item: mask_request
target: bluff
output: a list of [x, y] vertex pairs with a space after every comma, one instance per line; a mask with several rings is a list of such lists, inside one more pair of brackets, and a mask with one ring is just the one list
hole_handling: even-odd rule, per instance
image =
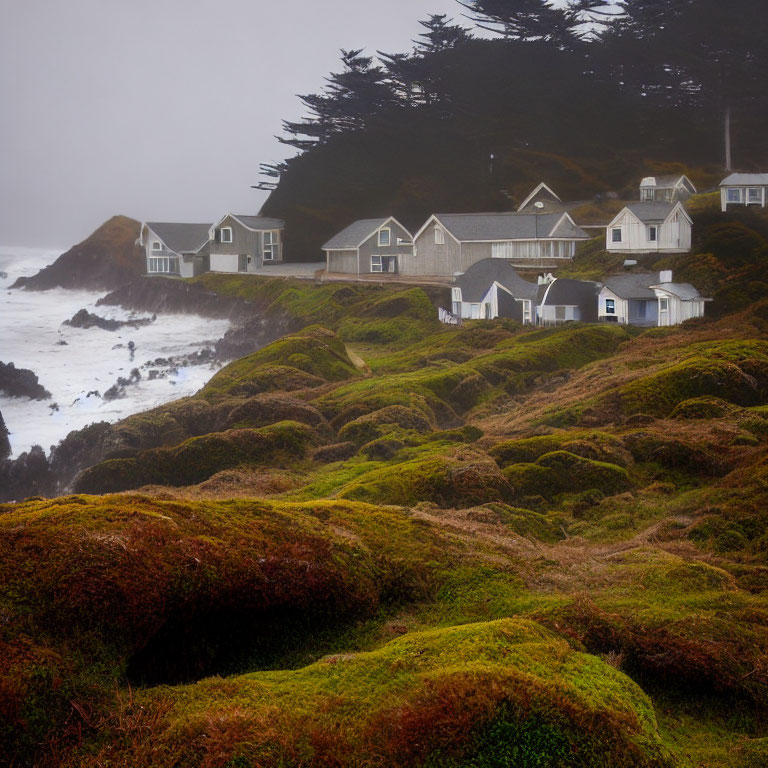
[[140, 223], [133, 219], [119, 215], [111, 218], [97, 229], [87, 238], [63, 254], [53, 263], [31, 277], [18, 279], [11, 287], [32, 290], [47, 290], [56, 287], [101, 290], [113, 290], [145, 272], [144, 251], [136, 244], [140, 234]]

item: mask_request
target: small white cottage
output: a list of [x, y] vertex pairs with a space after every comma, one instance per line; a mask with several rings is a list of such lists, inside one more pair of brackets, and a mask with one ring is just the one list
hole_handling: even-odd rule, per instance
[[741, 205], [765, 207], [768, 200], [768, 173], [747, 174], [743, 173], [733, 173], [723, 180], [720, 185], [722, 211], [726, 212], [728, 205]]
[[663, 176], [651, 176], [643, 178], [640, 185], [640, 200], [644, 202], [670, 202], [683, 201], [697, 192], [696, 188], [686, 175], [665, 175]]
[[692, 220], [681, 203], [649, 202], [631, 202], [608, 225], [606, 233], [606, 248], [609, 252], [624, 253], [685, 253], [691, 249], [691, 238]]

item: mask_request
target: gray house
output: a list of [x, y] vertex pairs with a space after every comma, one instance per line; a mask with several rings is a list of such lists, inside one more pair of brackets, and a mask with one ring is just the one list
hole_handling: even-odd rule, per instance
[[208, 248], [210, 224], [177, 223], [163, 222], [145, 222], [142, 227], [140, 243], [145, 247], [147, 263], [147, 273], [151, 275], [162, 274], [184, 277], [193, 277], [208, 270], [209, 266]]
[[439, 214], [432, 215], [414, 237], [415, 256], [402, 273], [417, 275], [451, 276], [465, 272], [474, 264], [487, 258], [504, 259], [517, 268], [552, 269], [570, 262], [574, 255], [577, 243], [590, 240], [589, 235], [576, 225], [567, 212], [546, 214], [519, 213]]
[[729, 205], [741, 205], [765, 207], [768, 202], [768, 173], [733, 173], [723, 180], [720, 185], [721, 197], [721, 207], [724, 213]]
[[684, 201], [697, 192], [696, 188], [686, 175], [674, 175], [652, 176], [643, 178], [640, 185], [640, 200], [644, 202], [665, 202], [670, 203], [680, 201]]
[[331, 273], [355, 274], [357, 275], [387, 273], [423, 274], [413, 270], [413, 236], [393, 217], [358, 220], [348, 226], [325, 243], [322, 248], [326, 254], [326, 272]]
[[556, 278], [550, 282], [542, 284], [538, 288], [536, 304], [536, 323], [542, 325], [555, 325], [570, 321], [574, 322], [578, 321], [592, 323], [597, 322], [597, 299], [600, 288], [599, 283], [569, 279]]
[[284, 222], [278, 219], [228, 213], [209, 229], [210, 270], [216, 272], [238, 273], [255, 272], [264, 265], [281, 262], [283, 258], [282, 233], [284, 228]]
[[525, 281], [507, 261], [499, 259], [484, 259], [475, 263], [463, 274], [458, 276], [452, 289], [452, 314], [463, 319], [493, 319], [498, 317], [515, 319], [523, 323], [532, 323], [534, 319], [534, 307], [538, 289], [538, 284]]
[[676, 325], [689, 319], [703, 316], [706, 299], [689, 283], [673, 283], [673, 271], [665, 270], [657, 273], [631, 274], [616, 275], [606, 278], [600, 291], [598, 302], [598, 317], [600, 321], [651, 327]]

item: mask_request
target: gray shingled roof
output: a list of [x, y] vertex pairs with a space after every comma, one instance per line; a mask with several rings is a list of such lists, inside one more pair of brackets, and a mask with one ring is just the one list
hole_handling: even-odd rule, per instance
[[231, 214], [245, 226], [253, 230], [266, 231], [284, 229], [284, 221], [280, 219], [248, 215]]
[[385, 217], [381, 218], [357, 220], [335, 235], [321, 247], [325, 250], [355, 249], [388, 221], [390, 217]]
[[768, 173], [733, 173], [727, 177], [721, 182], [720, 186], [744, 186], [755, 185], [757, 186], [768, 185]]
[[620, 298], [625, 299], [655, 299], [656, 295], [650, 287], [652, 284], [658, 284], [659, 278], [659, 272], [654, 273], [630, 274], [615, 275], [607, 277], [603, 282], [604, 286], [610, 290]]
[[672, 203], [658, 202], [630, 202], [626, 206], [638, 219], [644, 223], [648, 223], [663, 222], [669, 215], [676, 204]]
[[[559, 305], [578, 306], [581, 311], [581, 320], [585, 322], [597, 322], [597, 296], [600, 290], [600, 283], [562, 278], [557, 278], [550, 286], [542, 285], [538, 287], [537, 304], [541, 306], [555, 306]], [[546, 295], [546, 302], [543, 300]]]
[[146, 226], [152, 230], [163, 242], [167, 248], [177, 253], [192, 253], [198, 251], [209, 239], [209, 231], [212, 224], [177, 223], [163, 222], [146, 222]]
[[[523, 213], [481, 213], [477, 214], [436, 214], [437, 220], [458, 240], [464, 242], [546, 239], [562, 217], [562, 213], [541, 214]], [[589, 235], [577, 226], [569, 236], [575, 239], [589, 239]]]
[[516, 270], [504, 259], [487, 258], [477, 262], [468, 268], [466, 272], [456, 278], [456, 285], [462, 290], [462, 301], [469, 302], [479, 302], [487, 293], [493, 283], [496, 282], [505, 287], [515, 298], [535, 300], [539, 285], [527, 281], [520, 277]]
[[659, 283], [654, 286], [669, 292], [683, 300], [691, 300], [704, 298], [702, 296], [696, 288], [690, 284], [686, 283]]

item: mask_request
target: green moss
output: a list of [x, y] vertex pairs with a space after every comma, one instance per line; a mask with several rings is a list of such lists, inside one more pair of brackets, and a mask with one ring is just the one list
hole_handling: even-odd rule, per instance
[[105, 493], [132, 489], [151, 484], [178, 486], [199, 483], [220, 471], [247, 464], [270, 462], [273, 466], [306, 456], [311, 447], [316, 446], [319, 440], [315, 431], [307, 425], [286, 421], [258, 429], [240, 429], [206, 435], [190, 439], [173, 448], [160, 448], [140, 452], [133, 458], [109, 460], [89, 468], [79, 476], [75, 485], [76, 492]]
[[[516, 619], [415, 633], [395, 640], [375, 652], [330, 658], [295, 672], [260, 673], [227, 680], [208, 680], [186, 688], [158, 689], [141, 697], [141, 705], [151, 710], [170, 706], [170, 712], [152, 732], [152, 744], [168, 763], [196, 764], [215, 754], [222, 759], [249, 759], [253, 764], [281, 766], [304, 754], [304, 764], [349, 766], [373, 763], [395, 766], [494, 765], [492, 754], [510, 766], [559, 765], [565, 757], [576, 768], [664, 766], [671, 763], [658, 738], [652, 707], [643, 692], [626, 677], [594, 657], [579, 654], [534, 623]], [[120, 764], [136, 763], [141, 753], [129, 750], [119, 756]], [[222, 725], [214, 731], [205, 726], [212, 716]]]
[[734, 412], [736, 409], [732, 404], [720, 398], [708, 396], [703, 396], [682, 401], [675, 406], [670, 415], [671, 418], [688, 419], [708, 419], [721, 418]]
[[421, 409], [399, 405], [391, 405], [373, 412], [366, 414], [346, 423], [338, 432], [339, 439], [352, 441], [359, 445], [375, 440], [387, 434], [395, 427], [420, 433], [426, 433], [434, 429], [434, 422], [426, 416]]

